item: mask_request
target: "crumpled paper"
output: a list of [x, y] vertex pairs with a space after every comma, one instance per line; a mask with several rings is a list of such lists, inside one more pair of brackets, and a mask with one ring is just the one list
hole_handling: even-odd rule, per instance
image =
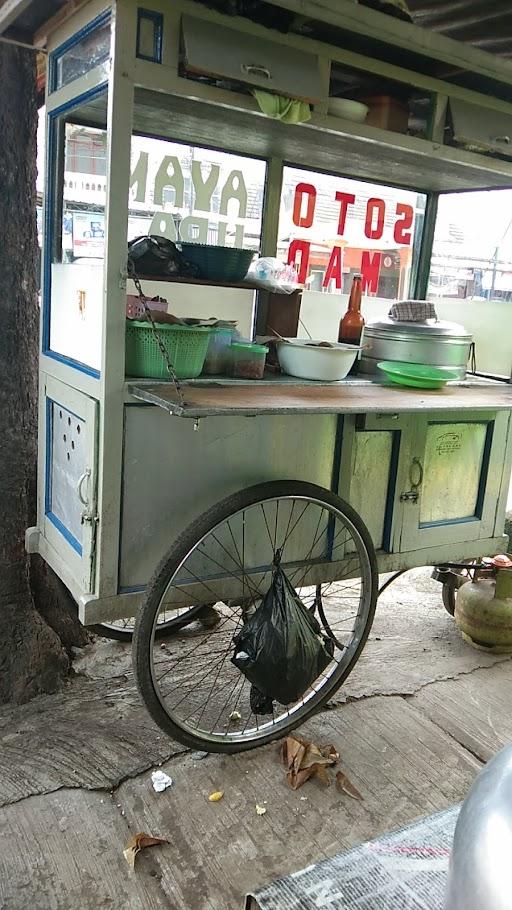
[[160, 770], [155, 770], [151, 776], [153, 789], [157, 792], [162, 792], [173, 785], [173, 779], [164, 772]]

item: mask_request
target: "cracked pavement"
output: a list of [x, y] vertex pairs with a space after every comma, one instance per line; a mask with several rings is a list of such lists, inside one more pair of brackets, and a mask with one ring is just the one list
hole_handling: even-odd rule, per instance
[[[27, 705], [0, 709], [0, 839], [0, 910], [72, 908], [171, 908], [201, 910], [243, 907], [244, 895], [253, 888], [347, 847], [462, 799], [482, 763], [512, 738], [512, 721], [508, 707], [512, 665], [510, 657], [484, 654], [465, 645], [440, 601], [440, 588], [423, 568], [406, 574], [387, 590], [379, 604], [371, 637], [354, 671], [328, 707], [306, 723], [301, 732], [319, 742], [333, 742], [341, 752], [341, 765], [365, 797], [361, 804], [312, 782], [296, 793], [287, 788], [274, 745], [236, 756], [209, 755], [202, 760], [160, 732], [144, 709], [134, 685], [129, 646], [100, 639], [76, 656], [75, 675], [58, 695], [39, 697]], [[122, 854], [124, 843], [138, 830], [169, 838], [170, 844], [148, 850], [138, 857], [135, 873], [129, 870]], [[159, 765], [175, 780], [172, 787], [159, 795], [152, 790], [149, 772]], [[208, 794], [218, 788], [226, 792], [219, 804], [208, 803]], [[265, 804], [267, 815], [256, 817], [255, 803]]]

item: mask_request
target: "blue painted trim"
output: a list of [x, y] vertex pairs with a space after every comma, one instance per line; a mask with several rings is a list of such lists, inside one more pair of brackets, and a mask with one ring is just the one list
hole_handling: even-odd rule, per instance
[[419, 525], [419, 529], [436, 528], [477, 522], [481, 519], [476, 515], [474, 516], [468, 516], [460, 518], [441, 520], [437, 520], [432, 522], [420, 523]]
[[[339, 487], [341, 466], [344, 425], [344, 416], [338, 413], [336, 423], [335, 443], [334, 446], [330, 488], [333, 493], [339, 496]], [[328, 520], [327, 531], [327, 551], [326, 555], [328, 560], [332, 560], [334, 536], [335, 532], [335, 520], [334, 516], [330, 515]]]
[[[62, 535], [74, 550], [82, 557], [83, 549], [81, 544], [51, 509], [52, 499], [52, 474], [51, 469], [52, 465], [53, 445], [53, 410], [52, 405], [60, 405], [49, 397], [46, 397], [46, 437], [45, 470], [45, 516]], [[62, 406], [68, 413], [72, 414], [65, 406]], [[80, 419], [78, 415], [72, 415]]]
[[46, 517], [63, 536], [70, 545], [77, 553], [81, 557], [83, 554], [82, 546], [79, 542], [69, 530], [53, 512], [46, 512]]
[[344, 416], [341, 414], [337, 414], [337, 419], [334, 450], [333, 453], [333, 460], [331, 480], [331, 491], [338, 495], [342, 456], [342, 452], [344, 425]]
[[51, 270], [54, 226], [55, 180], [55, 169], [57, 134], [57, 120], [61, 115], [102, 94], [108, 90], [108, 83], [104, 82], [49, 112], [47, 119], [47, 150], [46, 165], [47, 187], [44, 217], [44, 274], [42, 290], [42, 305], [43, 309], [42, 330], [42, 354], [88, 375], [96, 379], [100, 379], [100, 371], [51, 350], [50, 345], [51, 299]]
[[97, 29], [108, 23], [111, 19], [111, 9], [105, 11], [98, 16], [60, 45], [49, 55], [48, 68], [48, 78], [49, 94], [57, 90], [57, 62], [69, 49], [75, 46]]
[[398, 468], [400, 453], [402, 430], [391, 430], [392, 436], [392, 445], [385, 510], [382, 543], [382, 548], [387, 552], [392, 552], [391, 548], [392, 542], [392, 527], [394, 514], [395, 498], [398, 473]]
[[490, 458], [495, 425], [495, 421], [490, 421], [487, 425], [487, 429], [482, 462], [482, 466], [480, 476], [475, 513], [478, 519], [482, 520], [484, 503], [490, 464]]
[[96, 379], [100, 379], [101, 373], [96, 369], [88, 366], [74, 359], [50, 350], [45, 350], [42, 354], [52, 359]]
[[46, 441], [45, 464], [45, 514], [49, 514], [51, 511], [52, 488], [51, 477], [51, 471], [53, 431], [53, 419], [52, 406], [53, 402], [50, 398], [46, 397]]
[[[163, 29], [163, 14], [142, 8], [138, 8], [137, 24], [136, 47], [136, 56], [140, 59], [160, 64], [162, 63]], [[154, 27], [153, 51], [152, 55], [142, 54], [139, 48], [141, 21], [145, 19], [152, 22]]]

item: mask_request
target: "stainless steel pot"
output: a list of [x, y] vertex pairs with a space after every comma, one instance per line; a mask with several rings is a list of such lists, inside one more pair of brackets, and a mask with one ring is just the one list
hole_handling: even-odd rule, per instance
[[420, 322], [397, 321], [389, 317], [385, 317], [381, 320], [369, 323], [364, 330], [363, 351], [359, 370], [364, 373], [376, 373], [378, 361], [389, 361], [426, 364], [441, 367], [448, 367], [458, 369], [460, 379], [464, 379], [471, 348], [472, 336], [463, 326], [453, 323], [431, 319]]
[[450, 864], [444, 910], [510, 910], [512, 903], [512, 746], [508, 746], [495, 756], [479, 774], [462, 806], [456, 827]]

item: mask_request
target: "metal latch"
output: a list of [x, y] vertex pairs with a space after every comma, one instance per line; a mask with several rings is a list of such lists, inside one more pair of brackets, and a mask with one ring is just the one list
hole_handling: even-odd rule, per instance
[[412, 490], [407, 492], [403, 492], [400, 496], [400, 502], [417, 502], [419, 497], [419, 493], [414, 490]]
[[[88, 522], [94, 523], [93, 522], [97, 521], [97, 517], [94, 512], [89, 501], [89, 489], [91, 474], [91, 469], [87, 468], [79, 478], [77, 486], [77, 492], [79, 500], [84, 507], [81, 516], [81, 524]], [[87, 480], [87, 495], [84, 497], [83, 486]]]
[[400, 493], [400, 502], [417, 502], [419, 498], [419, 487], [421, 486], [423, 479], [423, 468], [419, 459], [415, 457], [412, 461], [409, 471], [409, 476], [411, 487], [409, 491]]

